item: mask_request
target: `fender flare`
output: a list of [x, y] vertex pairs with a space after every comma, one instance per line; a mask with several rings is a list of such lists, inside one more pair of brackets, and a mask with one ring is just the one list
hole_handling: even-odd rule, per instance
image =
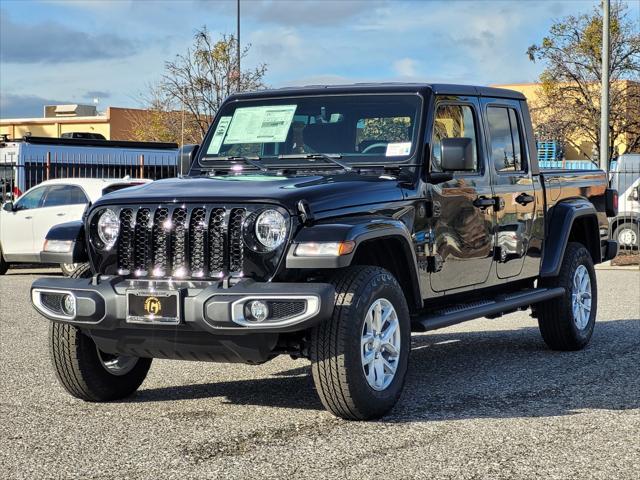
[[[541, 277], [553, 277], [558, 275], [563, 261], [564, 255], [573, 226], [576, 220], [587, 217], [593, 217], [595, 226], [595, 239], [597, 247], [594, 259], [594, 263], [600, 263], [601, 259], [601, 245], [598, 227], [597, 212], [593, 204], [586, 200], [582, 199], [576, 199], [560, 202], [553, 206], [550, 212], [550, 218], [547, 224], [546, 233], [543, 247], [540, 274]], [[593, 256], [595, 252], [590, 252]]]
[[89, 261], [88, 255], [86, 250], [84, 225], [81, 219], [52, 226], [46, 236], [46, 240], [69, 241], [73, 242], [71, 250], [65, 253], [42, 251], [40, 255], [43, 263], [84, 263]]
[[[407, 263], [414, 291], [415, 298], [422, 300], [416, 255], [411, 234], [405, 224], [399, 220], [379, 217], [373, 218], [368, 217], [332, 223], [317, 224], [313, 226], [304, 228], [296, 235], [288, 250], [286, 257], [286, 269], [332, 269], [343, 268], [351, 265], [354, 258], [362, 244], [370, 240], [395, 238], [401, 242], [403, 253]], [[300, 257], [294, 255], [295, 249], [299, 243], [308, 242], [343, 242], [346, 241], [354, 241], [356, 245], [351, 253], [335, 257]]]

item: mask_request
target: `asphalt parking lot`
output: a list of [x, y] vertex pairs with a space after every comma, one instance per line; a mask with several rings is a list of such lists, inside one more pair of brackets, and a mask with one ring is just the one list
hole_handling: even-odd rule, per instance
[[87, 404], [68, 396], [57, 383], [48, 359], [47, 322], [32, 310], [27, 300], [29, 284], [36, 278], [56, 271], [12, 270], [0, 279], [0, 478], [165, 479], [219, 479], [306, 478], [525, 479], [536, 478], [579, 479], [637, 479], [640, 468], [640, 271], [598, 270], [599, 296], [598, 324], [590, 346], [581, 352], [563, 353], [547, 351], [539, 335], [536, 322], [524, 312], [493, 320], [481, 320], [414, 337], [409, 379], [402, 400], [390, 416], [379, 422], [357, 423], [338, 420], [323, 410], [314, 392], [307, 361], [281, 358], [259, 367], [155, 360], [147, 379], [136, 395], [127, 401], [105, 404]]

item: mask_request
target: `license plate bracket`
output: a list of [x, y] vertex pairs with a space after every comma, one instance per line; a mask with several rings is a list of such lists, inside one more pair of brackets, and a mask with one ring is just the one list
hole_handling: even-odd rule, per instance
[[182, 296], [180, 290], [126, 290], [127, 310], [126, 323], [162, 325], [176, 325], [181, 323], [181, 306]]

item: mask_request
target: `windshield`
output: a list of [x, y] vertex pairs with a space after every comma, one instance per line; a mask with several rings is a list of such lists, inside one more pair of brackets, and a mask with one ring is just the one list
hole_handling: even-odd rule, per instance
[[406, 160], [414, 153], [422, 98], [416, 94], [369, 94], [365, 95], [342, 95], [293, 97], [273, 99], [254, 99], [228, 103], [222, 109], [215, 124], [204, 141], [204, 162], [239, 156], [249, 157], [256, 156], [264, 160], [276, 159], [281, 163], [320, 154], [330, 155], [349, 163], [384, 164]]

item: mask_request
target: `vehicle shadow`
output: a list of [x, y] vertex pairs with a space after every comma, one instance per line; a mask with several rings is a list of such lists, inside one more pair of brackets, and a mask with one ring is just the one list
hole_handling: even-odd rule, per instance
[[[507, 331], [436, 333], [414, 336], [409, 373], [401, 401], [384, 420], [392, 422], [424, 421], [450, 419], [528, 417], [571, 415], [582, 409], [626, 410], [640, 408], [640, 377], [637, 372], [640, 361], [640, 319], [611, 321], [598, 323], [591, 344], [580, 352], [556, 352], [547, 350], [536, 327], [528, 327]], [[129, 402], [141, 402], [224, 397], [229, 403], [287, 408], [321, 409], [322, 405], [315, 393], [309, 365], [275, 373], [265, 378], [188, 385], [140, 390]]]

